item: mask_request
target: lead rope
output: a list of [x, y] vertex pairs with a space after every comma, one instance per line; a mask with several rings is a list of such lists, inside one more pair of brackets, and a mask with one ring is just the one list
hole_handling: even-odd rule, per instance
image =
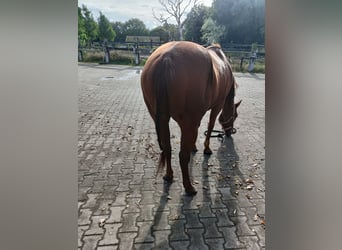
[[[212, 130], [212, 132], [210, 136], [210, 137], [214, 137], [218, 138], [219, 141], [223, 142], [225, 134], [225, 132], [223, 131], [216, 130]], [[207, 129], [204, 133], [205, 136], [207, 136], [208, 131]]]
[[[210, 136], [212, 138], [216, 137], [217, 138], [218, 138], [222, 143], [225, 135], [225, 132], [224, 131], [216, 130], [212, 130], [212, 132]], [[235, 134], [237, 132], [235, 128], [231, 128], [231, 134]], [[207, 136], [208, 131], [207, 129], [204, 133], [205, 136]]]

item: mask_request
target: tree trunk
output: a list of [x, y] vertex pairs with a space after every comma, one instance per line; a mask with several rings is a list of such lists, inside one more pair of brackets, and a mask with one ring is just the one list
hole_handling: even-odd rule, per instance
[[183, 35], [183, 26], [180, 21], [180, 20], [177, 21], [178, 25], [179, 37], [180, 41], [183, 41], [184, 40]]

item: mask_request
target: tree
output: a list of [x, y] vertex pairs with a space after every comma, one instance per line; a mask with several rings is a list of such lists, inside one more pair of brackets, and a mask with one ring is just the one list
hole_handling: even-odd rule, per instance
[[87, 42], [88, 44], [92, 41], [97, 39], [98, 31], [98, 26], [96, 22], [93, 17], [92, 13], [89, 11], [85, 5], [82, 5], [82, 12], [84, 19], [84, 25], [87, 36]]
[[237, 43], [250, 43], [256, 42], [264, 45], [264, 26], [265, 18], [264, 20], [265, 10], [265, 1], [263, 0], [214, 0], [212, 6], [213, 10], [213, 14], [212, 18], [217, 24], [225, 27], [225, 32], [221, 39], [223, 43], [228, 43], [232, 42]]
[[149, 32], [148, 31], [144, 23], [140, 19], [136, 18], [131, 18], [133, 19], [129, 19], [124, 25], [124, 28], [126, 35], [130, 35], [143, 36], [148, 35]]
[[111, 23], [112, 27], [116, 34], [115, 41], [120, 42], [125, 42], [126, 36], [125, 28], [125, 24], [121, 22], [113, 22], [115, 23]]
[[210, 8], [203, 5], [197, 5], [192, 8], [192, 9], [187, 16], [187, 17], [184, 22], [184, 36], [185, 40], [188, 40], [199, 43], [203, 43], [204, 42], [201, 36], [201, 29], [206, 19], [209, 17], [210, 13]]
[[172, 17], [174, 18], [177, 24], [177, 28], [179, 33], [179, 39], [184, 41], [183, 36], [183, 28], [184, 24], [183, 20], [185, 12], [192, 6], [192, 7], [196, 5], [197, 1], [198, 0], [159, 0], [159, 2], [162, 6], [164, 11], [168, 14], [165, 18], [163, 14], [159, 14], [159, 16], [156, 15], [154, 11], [153, 10], [153, 15], [157, 20], [163, 24], [167, 23], [167, 20]]
[[161, 43], [169, 41], [169, 35], [168, 30], [166, 30], [163, 26], [159, 26], [155, 28], [150, 31], [150, 36], [156, 36], [160, 37], [160, 41], [163, 42]]
[[116, 35], [108, 19], [100, 12], [100, 17], [99, 15], [98, 21], [99, 31], [98, 36], [101, 41], [106, 41], [104, 40], [110, 41], [114, 41]]
[[88, 40], [88, 38], [86, 32], [85, 26], [85, 22], [84, 18], [82, 14], [82, 10], [79, 6], [78, 9], [78, 36], [79, 46], [85, 46]]
[[202, 40], [206, 41], [208, 44], [217, 43], [220, 41], [220, 37], [223, 36], [225, 29], [223, 26], [219, 26], [210, 16], [204, 23], [201, 29], [202, 36]]

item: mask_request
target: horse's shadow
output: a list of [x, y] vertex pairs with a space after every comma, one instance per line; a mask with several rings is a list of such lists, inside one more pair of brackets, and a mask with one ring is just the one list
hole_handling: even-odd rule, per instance
[[[239, 192], [241, 187], [245, 182], [245, 178], [239, 167], [239, 162], [240, 158], [235, 148], [233, 137], [224, 137], [219, 146], [216, 152], [212, 156], [203, 155], [202, 166], [203, 206], [200, 210], [200, 216], [207, 217], [213, 216], [213, 219], [206, 220], [205, 231], [212, 230], [208, 233], [213, 237], [218, 237], [216, 244], [209, 247], [211, 249], [220, 248], [237, 248], [244, 247], [243, 243], [239, 241], [239, 238], [231, 235], [231, 230], [233, 226], [240, 227], [241, 222], [238, 216], [244, 215], [244, 212], [240, 210], [239, 199]], [[221, 242], [218, 238], [223, 236], [225, 238], [225, 242]], [[205, 204], [207, 204], [207, 208], [205, 208]]]
[[[230, 229], [240, 221], [235, 218], [245, 214], [239, 207], [238, 196], [239, 189], [241, 188], [240, 183], [244, 183], [245, 179], [239, 168], [239, 156], [235, 149], [233, 137], [225, 137], [216, 152], [210, 156], [198, 153], [192, 155], [189, 166], [198, 192], [196, 196], [188, 196], [182, 193], [183, 188], [179, 188], [180, 193], [175, 198], [174, 187], [182, 185], [180, 179], [176, 179], [172, 184], [163, 183], [163, 194], [155, 196], [159, 200], [158, 205], [155, 209], [154, 218], [151, 226], [149, 230], [155, 239], [153, 249], [168, 249], [169, 245], [177, 250], [177, 246], [172, 244], [179, 242], [171, 240], [176, 236], [183, 237], [181, 242], [188, 247], [192, 244], [199, 246], [206, 244], [210, 249], [214, 249], [221, 244], [221, 248], [238, 248], [244, 246], [237, 237], [224, 241], [221, 239], [229, 236], [226, 229]], [[160, 226], [163, 225], [165, 213], [168, 214], [168, 228], [164, 228], [169, 231], [168, 238], [157, 242], [155, 232], [161, 230]], [[215, 241], [208, 242], [195, 238], [194, 230], [200, 230], [204, 238], [221, 237]], [[142, 245], [135, 249], [145, 249]], [[171, 201], [167, 198], [171, 195]]]

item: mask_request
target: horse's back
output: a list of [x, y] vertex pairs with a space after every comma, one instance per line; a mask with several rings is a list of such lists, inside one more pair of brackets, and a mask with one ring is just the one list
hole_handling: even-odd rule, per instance
[[147, 95], [148, 101], [152, 103], [151, 106], [155, 105], [153, 99], [155, 83], [155, 76], [158, 75], [161, 81], [167, 81], [167, 90], [170, 116], [176, 120], [181, 120], [186, 116], [190, 117], [192, 116], [201, 118], [208, 109], [208, 98], [209, 100], [208, 86], [211, 82], [212, 74], [212, 66], [210, 56], [205, 48], [197, 44], [189, 42], [170, 42], [158, 48], [151, 56], [148, 60], [144, 68], [142, 76], [142, 85], [144, 96]]

